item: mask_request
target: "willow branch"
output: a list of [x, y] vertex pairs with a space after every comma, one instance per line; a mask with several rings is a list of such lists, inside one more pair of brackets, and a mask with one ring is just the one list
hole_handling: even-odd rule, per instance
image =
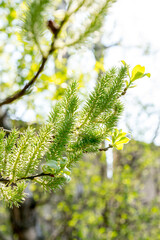
[[128, 89], [128, 87], [125, 87], [122, 93], [121, 92], [121, 96], [124, 96], [126, 93]]
[[[56, 177], [54, 175], [50, 173], [46, 173], [42, 172], [42, 173], [26, 177], [23, 177], [16, 180], [15, 182], [25, 180], [34, 180], [36, 178], [45, 176]], [[13, 184], [12, 183], [10, 179], [0, 178], [0, 181], [1, 183], [9, 185], [9, 183]]]
[[17, 179], [17, 181], [26, 180], [33, 180], [38, 177], [48, 176], [52, 177], [56, 177], [54, 175], [50, 173], [45, 173], [43, 172], [39, 174], [26, 177], [24, 177]]
[[[109, 146], [105, 148], [99, 148], [98, 151], [107, 151], [111, 148], [113, 148], [113, 145], [109, 144]], [[84, 151], [82, 152], [85, 153], [90, 153], [92, 152]]]
[[11, 133], [13, 131], [3, 128], [4, 127], [0, 127], [0, 131], [1, 130], [7, 133]]
[[107, 151], [111, 148], [113, 148], [113, 145], [109, 144], [109, 146], [105, 148], [100, 148], [99, 151]]

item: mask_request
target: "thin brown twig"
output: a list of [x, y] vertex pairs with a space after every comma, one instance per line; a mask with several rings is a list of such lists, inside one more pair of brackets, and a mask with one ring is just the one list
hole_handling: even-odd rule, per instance
[[158, 135], [160, 127], [160, 114], [159, 116], [157, 126], [155, 130], [155, 132], [151, 142], [154, 143], [154, 142]]
[[109, 146], [105, 148], [100, 148], [99, 151], [107, 151], [111, 148], [113, 148], [113, 145], [109, 144]]
[[39, 174], [26, 177], [24, 177], [17, 179], [17, 181], [26, 180], [34, 180], [34, 178], [46, 176], [55, 177], [54, 175], [50, 173], [45, 173], [43, 172]]
[[[109, 146], [105, 148], [99, 148], [98, 151], [107, 151], [111, 148], [113, 148], [113, 145], [109, 144]], [[91, 152], [85, 151], [82, 153], [93, 153]]]
[[[56, 177], [54, 175], [50, 173], [46, 173], [42, 172], [42, 173], [30, 176], [26, 177], [23, 177], [16, 180], [15, 182], [25, 180], [33, 180], [38, 177], [48, 176], [52, 177]], [[13, 184], [12, 183], [10, 179], [0, 178], [0, 182], [5, 184], [9, 185], [9, 183]]]
[[3, 128], [4, 127], [0, 127], [0, 131], [1, 130], [5, 132], [10, 133], [13, 131]]
[[38, 77], [43, 70], [46, 63], [49, 57], [56, 49], [54, 47], [55, 41], [60, 33], [62, 28], [67, 20], [66, 17], [61, 23], [61, 24], [54, 34], [53, 40], [50, 46], [50, 49], [47, 56], [42, 56], [42, 58], [40, 66], [38, 70], [31, 80], [21, 89], [16, 92], [2, 101], [0, 103], [0, 107], [4, 105], [5, 105], [9, 104], [25, 95], [29, 90], [31, 87], [36, 81]]
[[128, 89], [126, 86], [121, 94], [121, 96], [124, 96], [126, 93]]
[[[1, 130], [7, 133], [12, 133], [12, 130], [6, 129], [2, 127], [0, 127], [0, 131]], [[21, 132], [17, 133], [20, 135], [25, 135]]]
[[[18, 182], [16, 181], [28, 180], [33, 180], [38, 177], [48, 176], [52, 177], [56, 177], [54, 175], [50, 173], [45, 173], [44, 172], [34, 175], [20, 178], [15, 181]], [[13, 184], [12, 183], [10, 179], [0, 178], [0, 182], [5, 184], [9, 185], [9, 183]], [[113, 148], [113, 145], [109, 144], [109, 146], [105, 148], [103, 148], [97, 149], [100, 151], [107, 151], [111, 148]]]
[[0, 107], [4, 105], [9, 104], [18, 99], [26, 94], [26, 93], [35, 82], [40, 74], [43, 70], [46, 62], [49, 56], [49, 54], [47, 57], [43, 57], [41, 63], [41, 64], [37, 72], [33, 78], [20, 90], [8, 97], [1, 102], [0, 103]]

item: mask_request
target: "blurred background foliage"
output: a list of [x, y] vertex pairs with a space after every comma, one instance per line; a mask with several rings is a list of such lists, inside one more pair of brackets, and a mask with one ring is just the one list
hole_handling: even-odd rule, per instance
[[[39, 216], [38, 220], [43, 232], [44, 239], [70, 240], [75, 239], [84, 240], [88, 239], [95, 240], [125, 240], [141, 240], [160, 239], [160, 179], [159, 175], [160, 165], [159, 157], [160, 153], [159, 147], [155, 146], [153, 143], [149, 144], [132, 140], [129, 144], [125, 146], [123, 151], [113, 151], [113, 176], [109, 178], [107, 174], [108, 165], [108, 161], [105, 153], [101, 153], [92, 155], [86, 154], [84, 157], [74, 169], [72, 175], [72, 181], [61, 190], [54, 193], [46, 194], [35, 185], [30, 184], [30, 190], [36, 203], [36, 210]], [[36, 126], [45, 120], [47, 114], [56, 100], [60, 99], [63, 94], [68, 82], [74, 78], [78, 79], [82, 99], [94, 84], [90, 80], [98, 77], [98, 75], [104, 71], [104, 49], [115, 46], [119, 44], [119, 40], [112, 46], [105, 47], [101, 42], [101, 31], [96, 32], [85, 46], [60, 49], [54, 53], [51, 57], [45, 70], [32, 90], [32, 94], [25, 96], [19, 101], [9, 106], [0, 109], [1, 119], [3, 126], [16, 127], [20, 128], [32, 124]], [[0, 14], [1, 18], [0, 25], [0, 87], [1, 99], [3, 99], [17, 90], [25, 84], [26, 79], [30, 79], [39, 66], [37, 60], [40, 56], [36, 45], [29, 45], [20, 37], [17, 17], [24, 8], [25, 1], [19, 0], [0, 0]], [[9, 214], [9, 210], [5, 208], [1, 201], [0, 210], [0, 239], [11, 239], [12, 231], [12, 221]], [[93, 59], [92, 63], [93, 71], [86, 72], [81, 70], [75, 72], [72, 66], [75, 54], [78, 54], [86, 66], [87, 59], [83, 58], [85, 52], [92, 55]], [[63, 9], [64, 1], [57, 0], [54, 7], [59, 6]], [[146, 108], [143, 107], [142, 111], [146, 112]], [[47, 40], [43, 44], [47, 47]]]
[[[160, 179], [157, 173], [160, 169], [159, 158], [159, 149], [153, 145], [150, 145], [132, 140], [122, 152], [114, 151], [114, 169], [112, 178], [107, 178], [107, 166], [105, 154], [91, 155], [87, 154], [84, 158], [74, 170], [71, 183], [66, 186], [61, 192], [53, 194], [51, 199], [44, 206], [39, 208], [42, 223], [48, 239], [91, 239], [96, 240], [105, 239], [109, 240], [116, 239], [120, 240], [125, 239], [131, 240], [138, 239], [160, 239], [160, 227], [159, 229], [160, 216], [159, 203], [160, 205], [159, 190]], [[37, 190], [35, 189], [36, 195]]]
[[[112, 178], [107, 178], [107, 165], [105, 153], [96, 155], [86, 154], [83, 159], [74, 170], [72, 174], [72, 181], [61, 190], [57, 192], [44, 195], [44, 191], [37, 186], [31, 184], [30, 189], [36, 202], [36, 209], [39, 216], [39, 220], [45, 239], [80, 239], [84, 240], [88, 239], [99, 240], [105, 239], [114, 240], [112, 239], [121, 240], [126, 239], [130, 240], [139, 239], [139, 240], [160, 239], [160, 230], [159, 226], [160, 220], [160, 208], [159, 210], [160, 199], [159, 195], [160, 191], [160, 180], [159, 173], [160, 167], [159, 158], [160, 150], [152, 144], [148, 144], [132, 140], [122, 151], [114, 151], [114, 169]], [[8, 217], [7, 210], [1, 205], [0, 231], [6, 236], [10, 236], [11, 230], [10, 220]]]

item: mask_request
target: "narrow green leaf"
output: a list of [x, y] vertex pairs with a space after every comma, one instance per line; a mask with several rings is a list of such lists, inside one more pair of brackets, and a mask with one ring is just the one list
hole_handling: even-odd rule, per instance
[[116, 145], [123, 144], [125, 144], [129, 142], [131, 140], [129, 138], [125, 137], [122, 138], [118, 141], [116, 141]]

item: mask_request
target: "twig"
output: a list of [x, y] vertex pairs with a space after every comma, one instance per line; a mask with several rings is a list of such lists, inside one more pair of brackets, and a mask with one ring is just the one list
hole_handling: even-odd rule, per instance
[[6, 184], [11, 181], [9, 180], [4, 178], [0, 178], [0, 182], [1, 182], [5, 184]]
[[[42, 172], [42, 173], [26, 177], [23, 177], [16, 180], [15, 183], [16, 181], [29, 180], [33, 180], [38, 177], [48, 176], [52, 177], [56, 177], [54, 175], [50, 173], [46, 173]], [[3, 178], [0, 178], [0, 182], [5, 184], [9, 185], [10, 182], [12, 184], [11, 180]], [[109, 146], [105, 148], [100, 148], [99, 151], [107, 151], [111, 148], [113, 148], [113, 145], [109, 144]], [[85, 153], [87, 153], [86, 151]]]
[[155, 128], [155, 132], [151, 142], [153, 143], [155, 140], [157, 138], [160, 127], [160, 114], [159, 117], [156, 129]]
[[27, 92], [36, 81], [38, 77], [43, 70], [46, 63], [49, 57], [55, 50], [54, 45], [57, 38], [62, 28], [67, 20], [66, 17], [61, 23], [61, 24], [58, 29], [57, 27], [55, 34], [54, 32], [54, 37], [52, 42], [50, 46], [50, 49], [47, 56], [46, 57], [42, 56], [42, 58], [40, 66], [37, 72], [29, 82], [20, 90], [16, 92], [2, 101], [0, 103], [0, 107], [4, 105], [9, 104], [25, 95]]
[[4, 127], [0, 127], [0, 131], [1, 130], [5, 132], [10, 133], [13, 131], [3, 128]]
[[124, 96], [126, 93], [128, 89], [126, 86], [121, 94], [121, 96]]
[[119, 46], [121, 42], [121, 40], [119, 41], [114, 43], [106, 46], [103, 48], [107, 49], [117, 46]]
[[[50, 173], [46, 173], [42, 172], [42, 173], [36, 175], [25, 177], [20, 178], [15, 181], [15, 182], [23, 180], [34, 180], [35, 178], [40, 177], [46, 176], [55, 177], [54, 175]], [[12, 183], [10, 179], [0, 178], [0, 182], [5, 184], [9, 185], [9, 183], [13, 184]]]
[[[2, 127], [0, 127], [0, 131], [1, 130], [7, 133], [12, 133], [12, 130], [9, 130]], [[18, 132], [19, 135], [25, 135], [21, 132]]]
[[109, 144], [109, 146], [105, 148], [100, 148], [99, 151], [108, 151], [108, 149], [113, 148], [113, 145]]
[[[109, 144], [109, 146], [105, 148], [101, 148], [97, 150], [99, 151], [107, 151], [111, 148], [113, 148], [113, 145]], [[90, 153], [92, 152], [85, 151], [82, 153]]]
[[4, 105], [9, 104], [18, 99], [26, 94], [26, 93], [35, 82], [40, 74], [43, 70], [46, 62], [49, 56], [49, 54], [47, 57], [43, 57], [42, 60], [41, 64], [36, 74], [35, 75], [23, 88], [12, 95], [8, 97], [4, 100], [1, 102], [0, 103], [0, 107]]
[[54, 175], [50, 173], [46, 173], [42, 172], [42, 173], [36, 175], [25, 177], [24, 177], [17, 179], [17, 181], [26, 180], [34, 180], [34, 178], [46, 176], [55, 177]]

